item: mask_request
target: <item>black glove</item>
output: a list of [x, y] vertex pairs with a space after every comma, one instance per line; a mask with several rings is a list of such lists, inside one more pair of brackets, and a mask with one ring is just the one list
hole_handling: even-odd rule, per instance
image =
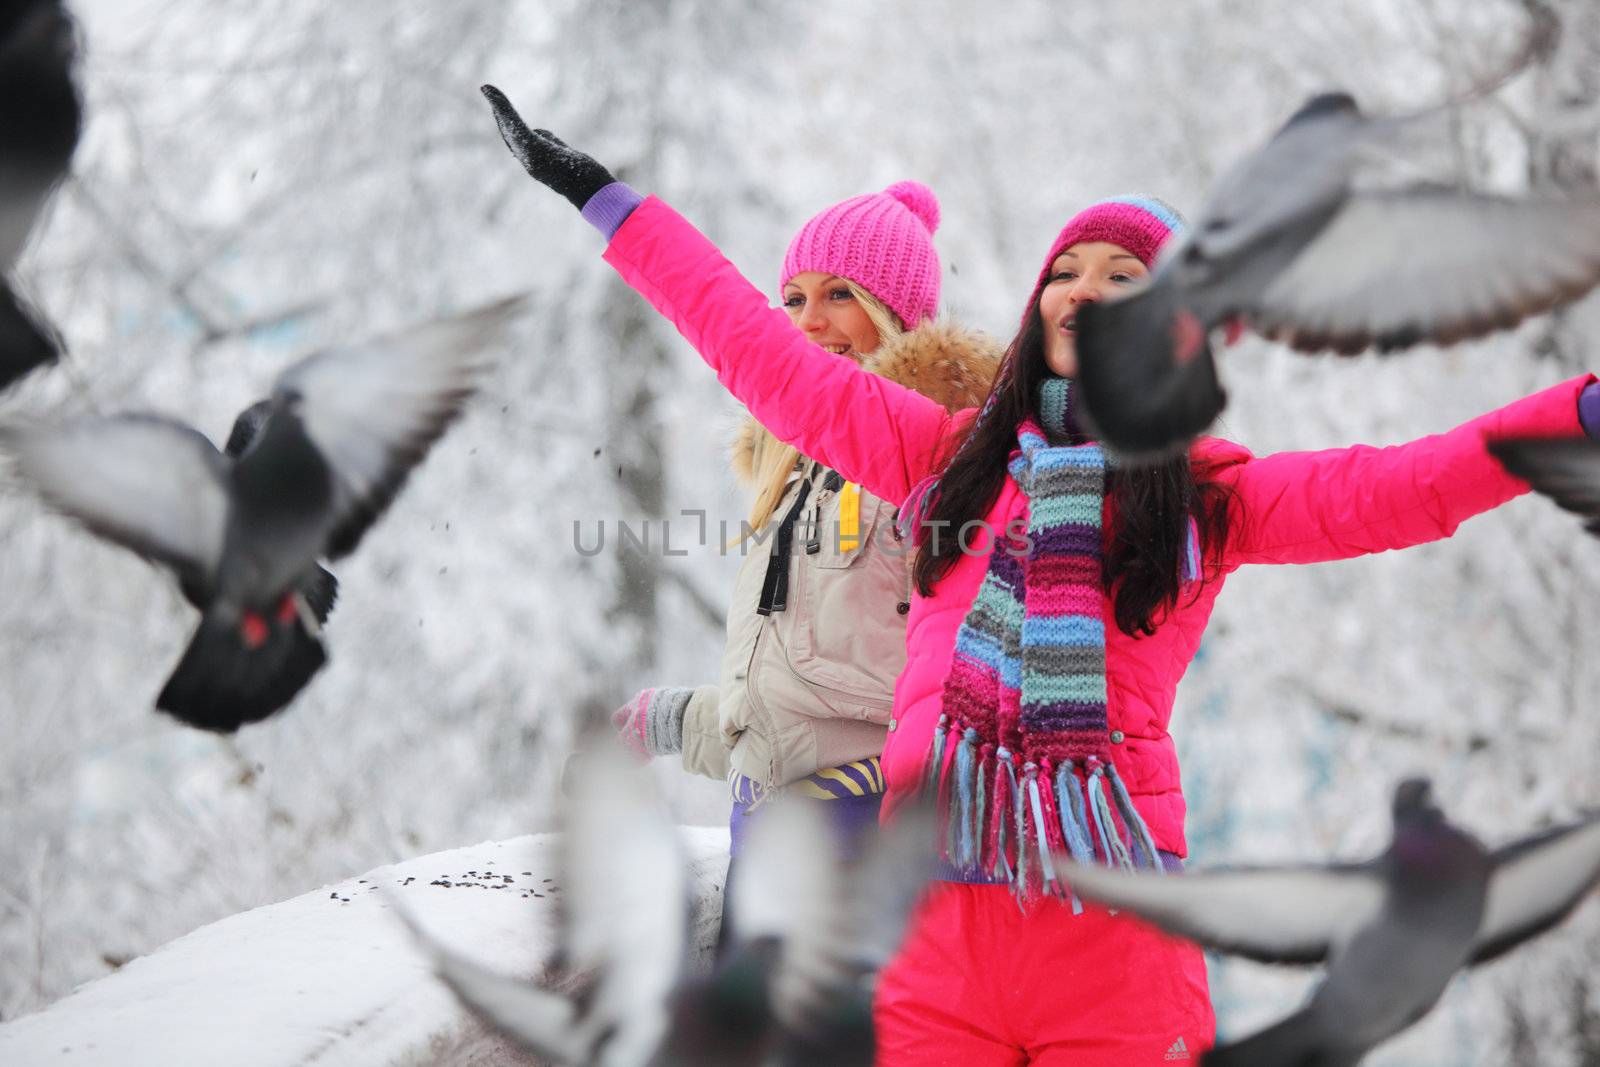
[[494, 85], [481, 85], [481, 91], [491, 104], [504, 142], [530, 175], [567, 199], [580, 210], [597, 191], [615, 181], [610, 172], [593, 158], [569, 147], [546, 129], [530, 130], [507, 98]]

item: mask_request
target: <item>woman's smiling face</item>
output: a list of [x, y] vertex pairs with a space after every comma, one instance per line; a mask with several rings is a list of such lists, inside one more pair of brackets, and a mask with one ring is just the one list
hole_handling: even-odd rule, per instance
[[783, 287], [783, 306], [793, 322], [805, 333], [808, 339], [836, 354], [849, 356], [857, 360], [876, 349], [881, 339], [867, 311], [855, 297], [845, 279], [815, 270], [795, 274]]

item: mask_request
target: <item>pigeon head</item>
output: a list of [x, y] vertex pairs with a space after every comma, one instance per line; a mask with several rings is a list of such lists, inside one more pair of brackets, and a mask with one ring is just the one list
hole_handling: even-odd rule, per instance
[[1359, 106], [1351, 94], [1341, 91], [1335, 91], [1318, 94], [1307, 100], [1288, 122], [1289, 126], [1315, 119], [1323, 119], [1336, 114], [1359, 115]]
[[783, 942], [777, 937], [762, 937], [748, 942], [727, 954], [706, 982], [680, 989], [674, 998], [674, 1014], [680, 1038], [688, 1045], [703, 1050], [719, 1046], [731, 1051], [761, 1041], [775, 1026], [771, 986], [783, 954]]
[[1417, 777], [1404, 780], [1396, 788], [1393, 803], [1393, 816], [1397, 824], [1422, 820], [1436, 820], [1442, 818], [1442, 814], [1435, 804], [1430, 779]]
[[224, 448], [224, 453], [230, 458], [237, 459], [255, 442], [272, 412], [274, 405], [271, 400], [263, 400], [255, 403], [240, 413], [234, 423]]

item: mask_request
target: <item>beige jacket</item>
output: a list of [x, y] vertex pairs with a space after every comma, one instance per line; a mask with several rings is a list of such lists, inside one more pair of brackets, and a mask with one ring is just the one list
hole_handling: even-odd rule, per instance
[[[792, 782], [819, 770], [881, 753], [896, 679], [905, 662], [905, 613], [910, 603], [910, 553], [893, 532], [897, 502], [880, 500], [854, 486], [831, 487], [841, 479], [807, 459], [802, 464], [766, 529], [746, 543], [729, 610], [726, 646], [720, 684], [696, 687], [685, 712], [682, 755], [687, 770], [721, 779], [732, 769], [769, 788]], [[863, 361], [864, 368], [925, 394], [953, 411], [981, 404], [999, 364], [1002, 348], [991, 338], [949, 323], [928, 323], [882, 346]], [[764, 615], [757, 612], [778, 527], [807, 478], [811, 483], [790, 555], [786, 608]], [[743, 425], [733, 447], [732, 464], [740, 479], [749, 482], [766, 433], [752, 418]], [[852, 547], [839, 536], [841, 503], [854, 493], [859, 497], [859, 542]]]

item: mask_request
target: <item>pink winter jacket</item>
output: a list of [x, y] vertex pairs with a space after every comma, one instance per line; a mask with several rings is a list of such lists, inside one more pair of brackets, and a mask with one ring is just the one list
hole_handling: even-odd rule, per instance
[[[1162, 621], [1153, 636], [1134, 638], [1118, 630], [1108, 602], [1105, 616], [1108, 721], [1118, 753], [1115, 762], [1159, 848], [1185, 856], [1184, 810], [1175, 745], [1167, 730], [1177, 685], [1192, 660], [1226, 575], [1244, 563], [1311, 563], [1400, 548], [1450, 536], [1461, 522], [1527, 491], [1526, 484], [1505, 474], [1482, 447], [1485, 435], [1578, 435], [1577, 398], [1589, 375], [1549, 388], [1442, 434], [1385, 449], [1364, 446], [1256, 457], [1240, 446], [1213, 438], [1196, 442], [1193, 454], [1199, 476], [1231, 485], [1235, 493], [1230, 535], [1219, 558], [1220, 572]], [[917, 481], [933, 472], [962, 416], [812, 344], [690, 224], [653, 196], [637, 207], [613, 238], [604, 258], [695, 346], [725, 385], [772, 433], [887, 501], [903, 501]], [[886, 815], [917, 788], [937, 720], [956, 637], [989, 563], [985, 550], [962, 557], [929, 597], [915, 596], [907, 619], [907, 664], [897, 680], [883, 766], [887, 780]], [[1009, 475], [985, 522], [992, 532], [1027, 514], [1027, 499]]]

